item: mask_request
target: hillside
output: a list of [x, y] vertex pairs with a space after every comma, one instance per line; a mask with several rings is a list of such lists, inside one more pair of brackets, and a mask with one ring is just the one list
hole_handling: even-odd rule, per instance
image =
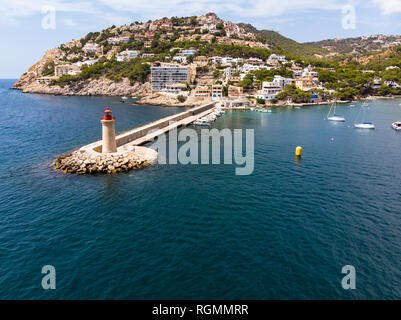
[[333, 54], [362, 54], [370, 52], [377, 52], [385, 50], [395, 46], [401, 45], [401, 36], [397, 35], [375, 35], [371, 36], [365, 37], [360, 37], [341, 39], [332, 39], [324, 40], [316, 42], [308, 42], [303, 44], [305, 45], [326, 50]]
[[258, 30], [250, 24], [241, 23], [237, 24], [242, 27], [247, 31], [252, 33], [256, 36], [265, 39], [269, 45], [272, 40], [273, 48], [277, 49], [281, 49], [286, 52], [288, 52], [300, 58], [309, 59], [314, 58], [321, 57], [329, 53], [327, 50], [318, 46], [312, 46], [307, 44], [303, 44], [296, 42], [296, 41], [286, 37], [275, 31], [269, 30]]
[[[186, 105], [199, 105], [211, 100], [225, 97], [246, 100], [256, 103], [292, 101], [298, 103], [309, 103], [312, 96], [325, 100], [333, 98], [344, 100], [371, 95], [401, 94], [400, 49], [396, 47], [396, 37], [370, 37], [363, 40], [360, 51], [353, 55], [339, 53], [334, 50], [345, 51], [355, 47], [359, 39], [327, 40], [338, 45], [329, 48], [327, 44], [302, 44], [269, 30], [258, 30], [250, 24], [238, 24], [221, 19], [212, 12], [199, 16], [164, 18], [146, 22], [134, 22], [128, 25], [112, 26], [103, 30], [90, 32], [79, 39], [72, 40], [46, 52], [41, 60], [34, 64], [12, 87], [24, 92], [69, 95], [136, 96], [143, 104]], [[334, 54], [336, 59], [326, 59]], [[377, 45], [378, 51], [370, 51]]]

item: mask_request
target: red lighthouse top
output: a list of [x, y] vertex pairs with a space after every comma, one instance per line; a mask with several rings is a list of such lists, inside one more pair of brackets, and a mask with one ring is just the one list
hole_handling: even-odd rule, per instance
[[106, 107], [106, 109], [104, 111], [104, 115], [103, 120], [112, 120], [116, 118], [112, 116], [112, 113], [110, 109], [108, 108], [110, 107]]

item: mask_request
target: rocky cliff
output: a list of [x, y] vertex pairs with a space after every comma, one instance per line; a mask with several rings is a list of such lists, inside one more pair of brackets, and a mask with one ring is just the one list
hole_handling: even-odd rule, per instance
[[141, 97], [149, 95], [151, 91], [150, 83], [136, 83], [131, 86], [129, 79], [126, 78], [119, 81], [113, 81], [106, 78], [93, 79], [72, 83], [63, 87], [56, 85], [49, 85], [38, 83], [34, 74], [29, 72], [21, 77], [14, 85], [13, 88], [21, 90], [25, 93], [32, 93], [51, 94], [71, 96], [71, 95], [86, 96], [96, 95], [115, 96], [132, 96]]

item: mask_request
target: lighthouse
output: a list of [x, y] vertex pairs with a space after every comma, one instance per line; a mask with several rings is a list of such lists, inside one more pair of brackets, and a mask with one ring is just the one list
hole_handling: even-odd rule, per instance
[[101, 120], [102, 126], [102, 153], [112, 153], [117, 152], [116, 142], [115, 137], [115, 119], [112, 115], [112, 111], [107, 106], [104, 112], [104, 116]]

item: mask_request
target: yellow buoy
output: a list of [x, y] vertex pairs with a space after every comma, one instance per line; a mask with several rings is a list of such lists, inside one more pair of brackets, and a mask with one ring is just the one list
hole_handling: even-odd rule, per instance
[[295, 155], [298, 157], [301, 157], [302, 155], [302, 150], [303, 150], [301, 146], [297, 146], [295, 151]]

